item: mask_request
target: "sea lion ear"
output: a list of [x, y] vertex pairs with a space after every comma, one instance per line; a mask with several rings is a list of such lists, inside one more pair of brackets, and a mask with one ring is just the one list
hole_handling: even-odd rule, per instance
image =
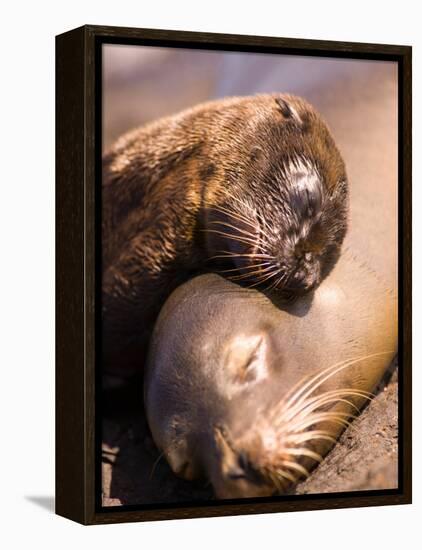
[[301, 126], [303, 122], [295, 108], [291, 106], [287, 100], [281, 97], [275, 98], [275, 100], [279, 108], [279, 110], [285, 119], [294, 121], [297, 125]]
[[237, 335], [229, 341], [226, 358], [226, 366], [228, 374], [231, 380], [237, 384], [243, 385], [243, 384], [257, 381], [266, 377], [267, 371], [267, 348], [268, 346], [267, 339], [264, 333], [256, 333], [258, 334], [247, 335], [243, 334]]

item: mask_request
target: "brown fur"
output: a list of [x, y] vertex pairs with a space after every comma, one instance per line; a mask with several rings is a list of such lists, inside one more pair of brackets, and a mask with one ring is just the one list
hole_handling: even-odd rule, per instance
[[[107, 369], [116, 371], [133, 370], [142, 363], [152, 325], [164, 300], [176, 286], [197, 272], [216, 269], [221, 266], [208, 261], [222, 250], [226, 254], [237, 254], [241, 261], [226, 263], [225, 267], [235, 267], [243, 278], [253, 273], [258, 283], [265, 278], [265, 270], [251, 271], [254, 262], [245, 261], [246, 253], [259, 254], [262, 250], [249, 244], [255, 238], [259, 241], [259, 220], [250, 218], [243, 223], [227, 214], [227, 209], [247, 218], [248, 212], [239, 210], [227, 192], [248, 202], [270, 227], [281, 232], [271, 241], [271, 254], [280, 255], [280, 264], [288, 273], [277, 288], [294, 287], [292, 273], [300, 271], [295, 258], [306, 251], [312, 255], [312, 266], [301, 268], [298, 286], [305, 290], [317, 285], [335, 260], [346, 230], [347, 182], [343, 161], [325, 124], [309, 104], [292, 96], [264, 96], [233, 98], [204, 104], [177, 115], [160, 120], [123, 136], [103, 158], [103, 281], [104, 363]], [[300, 232], [302, 220], [297, 212], [309, 209], [309, 195], [294, 194], [284, 180], [286, 167], [298, 159], [312, 159], [320, 179], [323, 208], [320, 220], [305, 245], [286, 242], [287, 231]], [[252, 236], [241, 242], [246, 230], [252, 232]], [[223, 237], [212, 228], [223, 229]], [[306, 280], [312, 270], [312, 283]], [[228, 230], [228, 222], [237, 227]], [[272, 181], [279, 181], [278, 188]]]

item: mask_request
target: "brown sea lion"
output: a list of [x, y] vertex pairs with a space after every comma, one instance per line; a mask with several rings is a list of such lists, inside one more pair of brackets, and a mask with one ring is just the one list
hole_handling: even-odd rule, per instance
[[103, 363], [106, 370], [120, 373], [134, 371], [142, 364], [152, 325], [164, 300], [176, 286], [198, 272], [220, 270], [232, 279], [261, 287], [271, 287], [288, 294], [303, 294], [318, 286], [335, 262], [346, 231], [347, 221], [348, 187], [344, 163], [327, 127], [313, 107], [298, 97], [276, 94], [233, 98], [207, 103], [148, 125], [121, 138], [104, 157], [102, 201], [103, 291]]

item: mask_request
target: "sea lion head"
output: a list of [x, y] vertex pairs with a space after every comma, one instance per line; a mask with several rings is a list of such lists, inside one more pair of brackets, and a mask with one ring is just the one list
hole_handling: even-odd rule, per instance
[[[314, 311], [318, 311], [318, 297], [303, 296], [286, 311], [280, 310], [261, 293], [242, 288], [216, 275], [203, 275], [178, 288], [166, 303], [159, 316], [152, 339], [145, 382], [145, 403], [148, 420], [154, 440], [176, 474], [190, 480], [201, 477], [210, 481], [218, 498], [254, 497], [286, 492], [318, 462], [336, 437], [357, 404], [365, 399], [367, 394], [356, 387], [356, 381], [347, 378], [348, 364], [322, 364], [321, 359], [326, 343], [301, 329], [301, 322], [310, 314], [304, 315], [310, 300]], [[321, 296], [325, 309], [334, 312], [340, 305], [338, 289], [331, 288], [328, 295]], [[370, 368], [353, 372], [359, 381], [364, 380]], [[313, 321], [318, 327], [322, 322], [317, 318]]]
[[[348, 183], [344, 162], [326, 124], [312, 106], [300, 98], [288, 95], [257, 96], [249, 110], [245, 107], [241, 114], [248, 119], [239, 127], [237, 140], [243, 145], [229, 143], [230, 149], [221, 153], [224, 188], [209, 210], [207, 229], [209, 233], [209, 245], [215, 257], [223, 258], [232, 264], [225, 274], [234, 280], [247, 282], [296, 294], [303, 294], [319, 285], [336, 261], [347, 229]], [[231, 157], [229, 165], [224, 162], [224, 154]]]
[[213, 407], [205, 398], [206, 408], [202, 417], [207, 420], [198, 431], [190, 432], [189, 453], [185, 455], [187, 470], [210, 481], [218, 498], [236, 498], [269, 496], [288, 492], [299, 480], [308, 476], [311, 468], [321, 461], [324, 449], [333, 443], [340, 424], [345, 422], [348, 414], [335, 408], [339, 400], [350, 396], [346, 390], [332, 389], [329, 383], [320, 384], [323, 377], [330, 378], [336, 369], [309, 369], [313, 376], [304, 376], [304, 370], [294, 353], [286, 356], [287, 343], [274, 326], [265, 326], [259, 321], [249, 330], [235, 330], [233, 337], [228, 337], [215, 364]]

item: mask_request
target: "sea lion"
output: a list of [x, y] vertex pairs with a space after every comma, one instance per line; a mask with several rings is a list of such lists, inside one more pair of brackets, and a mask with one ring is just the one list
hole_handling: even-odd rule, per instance
[[[329, 275], [313, 293], [299, 297], [295, 303], [282, 305], [274, 294], [240, 287], [215, 275], [205, 275], [190, 281], [176, 290], [165, 304], [156, 325], [146, 371], [144, 400], [149, 423], [154, 439], [175, 473], [189, 479], [202, 475], [211, 481], [218, 497], [222, 498], [266, 495], [291, 490], [295, 480], [313, 467], [328, 451], [349, 417], [364, 405], [397, 350], [397, 90], [392, 69], [392, 79], [371, 80], [369, 100], [360, 94], [365, 80], [361, 78], [339, 93], [341, 109], [329, 102], [323, 112], [334, 120], [353, 184], [350, 188], [350, 222], [341, 257]], [[335, 413], [331, 420], [325, 413]]]
[[348, 185], [344, 162], [326, 125], [314, 108], [302, 99], [289, 95], [276, 94], [232, 98], [206, 103], [136, 130], [121, 138], [103, 158], [102, 215], [102, 249], [103, 363], [105, 370], [120, 373], [136, 371], [143, 362], [152, 325], [165, 299], [176, 286], [199, 272], [221, 270], [234, 280], [260, 286], [270, 286], [284, 293], [299, 295], [317, 287], [336, 261], [347, 227]]
[[218, 498], [261, 496], [284, 491], [327, 453], [348, 420], [367, 400], [396, 353], [397, 329], [397, 296], [352, 251], [346, 250], [333, 271], [317, 290], [282, 308], [271, 297], [255, 290], [243, 288], [214, 274], [202, 275], [181, 286], [172, 294], [161, 311], [153, 334], [145, 382], [145, 403], [148, 420], [154, 440], [176, 474], [189, 479], [204, 476], [210, 480]]

